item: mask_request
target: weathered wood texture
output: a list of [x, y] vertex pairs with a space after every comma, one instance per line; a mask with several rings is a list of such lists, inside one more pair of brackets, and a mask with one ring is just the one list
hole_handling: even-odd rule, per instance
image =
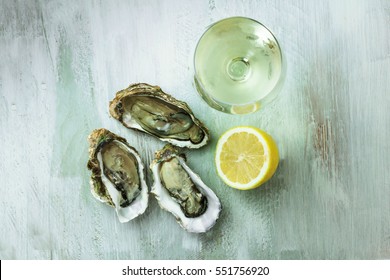
[[[349, 1], [242, 1], [26, 1], [0, 0], [0, 131], [1, 135], [0, 164], [1, 191], [0, 202], [0, 259], [311, 259], [375, 259], [390, 258], [390, 116], [390, 2], [385, 0]], [[86, 139], [92, 128], [104, 127], [127, 138], [140, 152], [147, 166], [151, 161], [154, 152], [164, 144], [148, 136], [125, 129], [108, 115], [108, 103], [117, 91], [139, 81], [160, 85], [166, 91], [187, 102], [212, 131], [213, 141], [201, 150], [188, 152], [189, 164], [220, 197], [224, 208], [219, 222], [209, 233], [199, 235], [187, 233], [178, 226], [171, 215], [161, 210], [153, 197], [145, 214], [128, 224], [119, 224], [113, 209], [94, 200], [89, 191], [89, 173], [86, 168], [88, 146]], [[226, 115], [211, 109], [198, 97], [193, 85], [192, 54], [198, 38], [209, 23], [235, 14], [255, 18], [273, 30], [280, 41], [286, 57], [288, 69], [283, 91], [273, 104], [254, 114], [245, 116]], [[253, 125], [268, 131], [278, 142], [282, 159], [276, 174], [264, 187], [252, 191], [240, 192], [227, 187], [218, 179], [213, 163], [213, 155], [218, 137], [227, 129], [236, 125]]]

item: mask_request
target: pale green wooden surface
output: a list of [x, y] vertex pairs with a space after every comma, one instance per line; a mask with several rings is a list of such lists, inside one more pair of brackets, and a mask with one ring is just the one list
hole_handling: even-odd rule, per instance
[[[390, 146], [390, 1], [361, 1], [114, 1], [22, 1], [0, 0], [0, 132], [1, 137], [0, 162], [1, 193], [0, 200], [0, 259], [332, 259], [390, 259], [390, 183], [389, 174]], [[108, 115], [108, 103], [116, 92], [134, 82], [146, 82], [159, 85], [167, 92], [187, 102], [210, 129], [214, 140], [202, 150], [187, 152], [189, 164], [218, 195], [224, 207], [220, 220], [209, 233], [197, 235], [183, 231], [170, 214], [160, 209], [152, 196], [146, 214], [129, 223], [120, 225], [112, 209], [94, 200], [89, 191], [89, 173], [86, 168], [88, 145], [85, 137], [95, 128], [104, 127], [125, 137], [141, 154], [147, 166], [163, 143], [146, 135], [127, 130]], [[231, 116], [210, 109], [196, 94], [192, 80], [192, 54], [197, 40], [207, 26], [216, 20], [235, 15], [252, 17], [272, 29], [282, 45], [288, 64], [286, 81], [279, 99], [263, 110], [249, 116]], [[217, 178], [213, 162], [216, 141], [223, 131], [235, 125], [252, 125], [262, 128], [274, 136], [280, 148], [281, 162], [276, 174], [263, 188], [252, 191], [242, 192], [228, 188]]]

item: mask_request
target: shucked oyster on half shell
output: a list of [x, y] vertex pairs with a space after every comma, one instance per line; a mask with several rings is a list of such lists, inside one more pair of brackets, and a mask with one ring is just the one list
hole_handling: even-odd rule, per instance
[[148, 203], [148, 188], [145, 181], [144, 168], [138, 153], [134, 148], [130, 146], [124, 138], [118, 136], [104, 128], [95, 130], [88, 136], [89, 144], [89, 159], [87, 167], [92, 171], [90, 183], [91, 185], [91, 191], [95, 198], [102, 202], [114, 207], [121, 223], [127, 222], [140, 215], [146, 210]]
[[187, 104], [163, 92], [159, 86], [152, 86], [145, 83], [131, 84], [127, 89], [122, 90], [117, 93], [115, 98], [111, 101], [109, 110], [112, 117], [120, 121], [126, 127], [142, 131], [159, 138], [160, 140], [168, 142], [180, 147], [194, 148], [198, 148], [206, 145], [209, 139], [209, 132], [202, 122], [197, 119]]
[[214, 226], [219, 216], [221, 209], [220, 201], [213, 191], [187, 166], [185, 155], [179, 152], [176, 148], [168, 144], [161, 150], [156, 152], [155, 158], [150, 167], [153, 173], [154, 180], [154, 184], [151, 191], [157, 199], [160, 207], [172, 213], [180, 225], [189, 232], [197, 232], [195, 233], [205, 232]]

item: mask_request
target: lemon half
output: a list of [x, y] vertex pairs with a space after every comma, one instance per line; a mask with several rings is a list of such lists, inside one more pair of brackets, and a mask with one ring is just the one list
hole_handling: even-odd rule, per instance
[[270, 135], [263, 131], [255, 127], [247, 126], [239, 126], [228, 130], [219, 138], [216, 149], [215, 162], [218, 174], [226, 184], [234, 188], [242, 190], [248, 190], [258, 187], [271, 178], [277, 168], [279, 161], [279, 155], [276, 143]]

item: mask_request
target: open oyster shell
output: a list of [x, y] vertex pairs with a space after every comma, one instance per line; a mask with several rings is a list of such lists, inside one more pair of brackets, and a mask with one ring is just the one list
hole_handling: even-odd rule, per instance
[[142, 214], [146, 210], [148, 203], [148, 188], [145, 181], [144, 166], [138, 153], [134, 148], [130, 146], [124, 138], [118, 136], [104, 128], [95, 130], [88, 136], [89, 144], [89, 160], [87, 166], [92, 172], [90, 181], [92, 193], [96, 199], [115, 208], [119, 221], [123, 223], [128, 221]]
[[151, 192], [155, 195], [161, 208], [172, 213], [180, 225], [189, 232], [197, 232], [195, 233], [205, 232], [215, 225], [221, 210], [221, 205], [219, 199], [211, 189], [205, 185], [198, 175], [193, 172], [186, 164], [184, 154], [180, 153], [176, 148], [168, 144], [161, 150], [156, 152], [155, 158], [150, 167], [153, 173], [154, 181]]
[[127, 89], [119, 91], [111, 102], [109, 108], [110, 114], [128, 128], [139, 130], [180, 147], [194, 148], [198, 148], [206, 145], [209, 139], [209, 132], [202, 122], [197, 119], [186, 103], [178, 100], [162, 91], [160, 87], [156, 86], [152, 86], [144, 83], [131, 84]]

